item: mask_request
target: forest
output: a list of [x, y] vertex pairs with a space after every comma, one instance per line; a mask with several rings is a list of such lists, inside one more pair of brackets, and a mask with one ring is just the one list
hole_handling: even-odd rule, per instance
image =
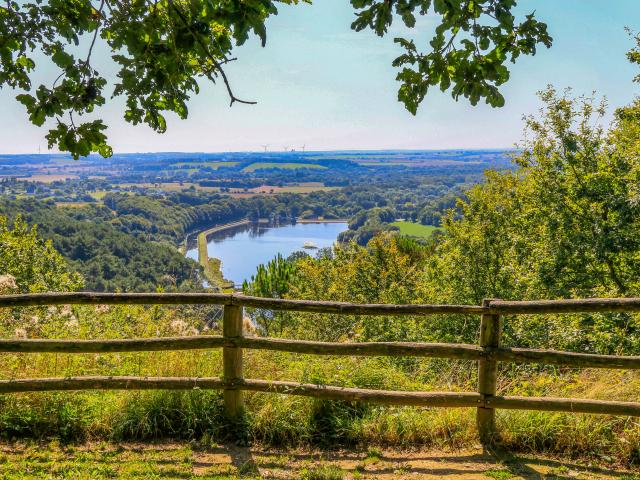
[[[399, 218], [437, 226], [446, 209], [454, 205], [456, 196], [466, 187], [480, 180], [480, 174], [467, 175], [452, 169], [443, 174], [417, 172], [406, 179], [406, 175], [391, 176], [383, 181], [372, 174], [354, 185], [304, 193], [287, 192], [244, 196], [227, 195], [223, 192], [202, 190], [192, 186], [181, 190], [157, 190], [151, 187], [137, 188], [133, 191], [123, 190], [117, 180], [59, 180], [48, 184], [14, 179], [0, 183], [5, 193], [0, 198], [0, 212], [12, 221], [19, 216], [32, 226], [37, 226], [39, 235], [53, 242], [54, 246], [84, 278], [86, 289], [98, 291], [150, 291], [159, 286], [166, 289], [189, 290], [202, 288], [202, 274], [200, 267], [177, 251], [194, 241], [198, 232], [219, 225], [245, 218], [253, 220], [266, 219], [272, 224], [292, 223], [299, 219], [350, 219], [350, 230], [344, 234], [342, 241], [353, 239], [364, 245], [375, 233], [392, 229], [390, 223]], [[255, 179], [260, 186], [271, 179]], [[91, 197], [97, 191], [103, 192], [97, 198]], [[386, 215], [382, 220], [378, 214], [382, 210]]]

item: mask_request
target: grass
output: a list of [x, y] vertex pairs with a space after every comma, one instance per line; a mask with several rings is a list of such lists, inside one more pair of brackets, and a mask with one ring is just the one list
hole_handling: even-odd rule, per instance
[[390, 224], [399, 228], [400, 234], [408, 236], [424, 238], [428, 238], [435, 232], [439, 230], [437, 227], [429, 225], [424, 225], [417, 223], [406, 221], [397, 221]]
[[111, 192], [105, 190], [95, 190], [97, 191], [90, 192], [89, 195], [98, 201], [102, 201], [106, 195]]
[[497, 480], [508, 480], [514, 477], [514, 476], [510, 471], [506, 470], [499, 470], [495, 469], [497, 470], [489, 470], [484, 472], [484, 475], [489, 478], [491, 478]]
[[257, 162], [249, 165], [242, 169], [243, 172], [253, 172], [260, 169], [299, 169], [303, 168], [314, 169], [326, 170], [328, 168], [325, 166], [308, 163], [285, 163], [263, 162]]
[[335, 465], [323, 465], [325, 466], [316, 467], [305, 469], [300, 472], [300, 480], [342, 480], [346, 477], [346, 472], [339, 467]]
[[[467, 448], [476, 444], [475, 409], [438, 409], [365, 405], [263, 393], [246, 393], [246, 417], [242, 424], [232, 424], [224, 417], [221, 392], [196, 390], [183, 392], [159, 391], [98, 391], [12, 394], [0, 396], [0, 437], [6, 440], [59, 438], [64, 443], [83, 441], [148, 441], [167, 438], [214, 443], [239, 437], [246, 443], [281, 447], [368, 447], [356, 461], [365, 471], [389, 461], [383, 448], [432, 448], [445, 450]], [[475, 363], [421, 358], [406, 364], [383, 357], [321, 357], [255, 350], [244, 353], [245, 377], [269, 380], [285, 380], [364, 388], [415, 391], [475, 391]], [[220, 334], [219, 326], [205, 327], [202, 319], [213, 318], [213, 307], [199, 306], [168, 307], [164, 306], [68, 306], [0, 311], [0, 338], [121, 338]], [[499, 410], [497, 420], [504, 447], [516, 452], [570, 455], [587, 463], [592, 461], [630, 466], [640, 463], [640, 424], [624, 417]], [[91, 375], [178, 376], [215, 377], [222, 375], [222, 357], [220, 349], [187, 351], [108, 354], [3, 354], [0, 358], [0, 376], [5, 379]], [[501, 372], [500, 395], [556, 396], [601, 399], [635, 400], [640, 396], [640, 371], [551, 371], [525, 369]]]

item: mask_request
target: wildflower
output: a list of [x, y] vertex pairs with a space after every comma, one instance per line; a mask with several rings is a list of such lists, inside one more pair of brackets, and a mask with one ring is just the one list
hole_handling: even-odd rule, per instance
[[18, 338], [27, 338], [27, 333], [26, 329], [22, 328], [16, 328], [14, 332], [14, 336]]
[[70, 319], [66, 322], [65, 323], [65, 327], [68, 329], [72, 329], [77, 328], [79, 327], [79, 323], [77, 318], [76, 317], [72, 315]]
[[98, 313], [105, 313], [109, 311], [110, 310], [110, 306], [108, 305], [96, 305], [95, 308], [95, 312]]
[[7, 274], [3, 274], [5, 275], [0, 275], [0, 294], [6, 294], [15, 293], [19, 290], [14, 276]]
[[170, 328], [180, 336], [185, 336], [196, 335], [199, 333], [195, 327], [191, 326], [186, 322], [182, 320], [173, 320], [170, 324]]

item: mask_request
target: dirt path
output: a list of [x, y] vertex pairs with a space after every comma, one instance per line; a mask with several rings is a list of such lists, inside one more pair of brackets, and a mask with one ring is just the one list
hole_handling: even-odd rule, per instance
[[586, 465], [578, 461], [510, 455], [489, 455], [478, 448], [449, 452], [426, 450], [405, 451], [372, 449], [368, 451], [325, 451], [281, 450], [218, 445], [207, 447], [189, 443], [119, 444], [105, 443], [70, 446], [53, 443], [0, 443], [0, 479], [39, 478], [57, 478], [90, 479], [113, 478], [232, 479], [245, 478], [321, 480], [369, 479], [373, 480], [410, 479], [482, 480], [491, 479], [581, 479], [585, 480], [600, 479], [640, 480], [640, 475], [620, 469]]
[[556, 459], [508, 455], [493, 455], [483, 452], [480, 448], [453, 452], [423, 451], [387, 451], [371, 450], [367, 452], [330, 452], [276, 451], [230, 447], [213, 451], [196, 453], [194, 465], [194, 475], [209, 475], [222, 472], [232, 464], [241, 472], [255, 475], [259, 478], [296, 479], [303, 478], [329, 480], [336, 478], [355, 479], [390, 480], [410, 478], [417, 479], [485, 480], [490, 478], [497, 479], [612, 479], [616, 478], [628, 480], [640, 478], [631, 472], [600, 467], [591, 467], [575, 462]]

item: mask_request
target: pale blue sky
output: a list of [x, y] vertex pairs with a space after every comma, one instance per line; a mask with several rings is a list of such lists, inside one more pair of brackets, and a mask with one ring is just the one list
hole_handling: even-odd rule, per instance
[[[109, 101], [102, 114], [109, 126], [110, 141], [116, 152], [177, 151], [242, 151], [261, 150], [264, 143], [272, 150], [281, 150], [285, 146], [297, 148], [306, 143], [307, 150], [349, 149], [419, 149], [510, 147], [522, 137], [522, 115], [535, 112], [539, 106], [534, 93], [550, 83], [559, 88], [572, 86], [577, 94], [596, 92], [607, 96], [612, 107], [628, 103], [640, 90], [631, 80], [638, 71], [626, 62], [625, 53], [633, 44], [623, 28], [640, 29], [640, 2], [636, 0], [521, 0], [518, 10], [524, 14], [536, 9], [538, 18], [547, 22], [555, 45], [549, 50], [543, 48], [535, 57], [522, 57], [511, 70], [511, 80], [503, 89], [507, 102], [504, 108], [496, 109], [483, 105], [472, 107], [464, 100], [456, 102], [448, 95], [433, 89], [414, 118], [396, 99], [397, 83], [391, 62], [399, 51], [392, 41], [393, 36], [404, 32], [396, 25], [389, 36], [381, 39], [369, 32], [354, 33], [350, 29], [354, 11], [347, 0], [316, 0], [314, 5], [281, 6], [279, 15], [268, 20], [268, 45], [262, 49], [255, 39], [235, 51], [239, 61], [226, 68], [238, 97], [259, 101], [258, 106], [236, 105], [230, 109], [224, 87], [204, 84], [201, 94], [190, 101], [190, 118], [184, 122], [169, 116], [167, 133], [159, 135], [144, 126], [133, 127], [121, 119], [122, 100]], [[45, 131], [29, 124], [22, 106], [13, 101], [13, 91], [0, 91], [0, 153], [21, 153], [46, 151]], [[418, 28], [410, 34], [424, 45], [431, 31], [432, 18], [419, 20]], [[114, 70], [105, 62], [100, 71], [107, 73]], [[42, 72], [43, 77], [53, 74], [50, 66]]]

